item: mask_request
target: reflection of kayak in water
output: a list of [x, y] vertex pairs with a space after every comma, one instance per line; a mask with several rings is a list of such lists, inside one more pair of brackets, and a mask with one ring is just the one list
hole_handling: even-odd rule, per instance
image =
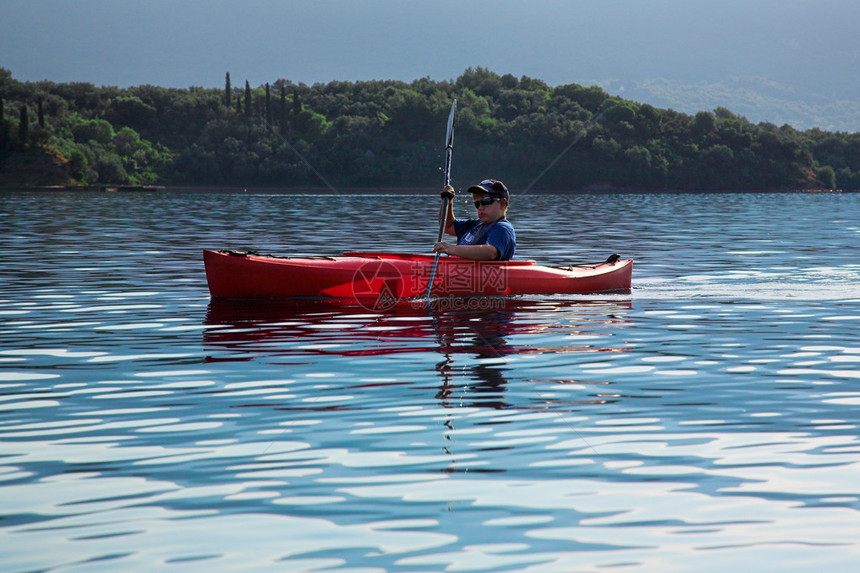
[[[383, 312], [369, 312], [365, 306], [326, 300], [293, 300], [269, 301], [212, 299], [209, 304], [203, 335], [204, 344], [210, 349], [229, 352], [211, 360], [244, 360], [256, 357], [325, 355], [358, 356], [427, 352], [447, 354], [498, 355], [531, 353], [621, 352], [610, 334], [626, 326], [631, 305], [630, 300], [594, 301], [537, 300], [495, 297], [491, 308], [476, 303], [484, 299], [461, 299], [463, 306], [453, 309], [448, 299], [435, 299], [430, 306], [399, 304]], [[512, 345], [508, 340], [512, 335], [562, 333], [569, 345], [548, 347], [543, 344], [524, 344], [524, 339]], [[575, 342], [579, 335], [588, 335], [583, 343]]]
[[[346, 253], [342, 256], [311, 258], [284, 258], [252, 254], [244, 252], [204, 250], [204, 260], [210, 293], [214, 298], [281, 298], [304, 297], [345, 299], [355, 301], [372, 301], [375, 307], [381, 302], [424, 296], [434, 261], [434, 256], [393, 253]], [[621, 260], [614, 254], [607, 262], [565, 267], [550, 267], [538, 265], [531, 261], [475, 261], [453, 257], [441, 258], [433, 281], [432, 296], [584, 294], [593, 293], [630, 292], [633, 259]]]
[[[630, 348], [621, 338], [629, 323], [632, 302], [628, 299], [576, 300], [548, 297], [474, 297], [453, 299], [437, 298], [424, 305], [398, 304], [384, 311], [372, 311], [361, 305], [326, 299], [238, 300], [212, 299], [209, 303], [202, 333], [207, 362], [228, 362], [270, 364], [283, 373], [327, 365], [341, 373], [351, 389], [413, 384], [418, 389], [432, 389], [442, 406], [511, 407], [516, 403], [504, 396], [510, 375], [532, 382], [581, 383], [564, 370], [546, 364], [540, 354], [625, 354]], [[348, 406], [287, 401], [277, 405], [279, 410], [339, 410]], [[529, 398], [516, 407], [546, 408], [546, 399]], [[432, 368], [437, 373], [430, 383], [420, 370]], [[606, 398], [597, 396], [576, 403], [605, 403]], [[480, 303], [492, 301], [492, 310]], [[521, 359], [530, 354], [535, 360]]]

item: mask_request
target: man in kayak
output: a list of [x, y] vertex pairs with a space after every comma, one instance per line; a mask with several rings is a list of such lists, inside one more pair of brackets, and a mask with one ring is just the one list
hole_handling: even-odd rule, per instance
[[[501, 181], [489, 179], [467, 189], [472, 195], [477, 212], [477, 218], [467, 219], [455, 219], [453, 207], [454, 188], [449, 185], [444, 188], [440, 195], [449, 197], [445, 226], [445, 232], [458, 238], [456, 246], [446, 242], [439, 242], [434, 245], [434, 251], [473, 260], [509, 260], [513, 257], [516, 247], [516, 237], [514, 228], [506, 218], [510, 195], [507, 189]], [[440, 222], [443, 215], [440, 210]]]

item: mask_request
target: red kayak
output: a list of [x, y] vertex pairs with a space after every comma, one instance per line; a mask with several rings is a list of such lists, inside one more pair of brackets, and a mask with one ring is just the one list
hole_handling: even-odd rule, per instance
[[[419, 297], [425, 295], [435, 256], [397, 253], [349, 252], [342, 256], [298, 258], [264, 256], [238, 251], [222, 251], [204, 250], [204, 262], [211, 296], [217, 298], [283, 298], [304, 297], [346, 299], [354, 301], [389, 301]], [[432, 296], [472, 296], [570, 294], [630, 292], [633, 259], [621, 260], [615, 255], [605, 262], [564, 267], [550, 267], [538, 265], [533, 261], [474, 261], [451, 256], [440, 258], [431, 292]]]

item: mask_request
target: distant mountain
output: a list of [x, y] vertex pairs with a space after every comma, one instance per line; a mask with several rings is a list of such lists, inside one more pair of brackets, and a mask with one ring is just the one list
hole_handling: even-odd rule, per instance
[[620, 97], [661, 108], [669, 108], [683, 113], [694, 114], [699, 111], [711, 111], [718, 107], [724, 107], [754, 123], [767, 122], [780, 126], [786, 124], [801, 130], [816, 128], [829, 131], [860, 132], [860, 101], [842, 97], [837, 93], [824, 94], [816, 92], [812, 89], [801, 91], [761, 77], [734, 77], [723, 81], [688, 83], [660, 78], [639, 81], [625, 82], [618, 80], [603, 80], [590, 82]]

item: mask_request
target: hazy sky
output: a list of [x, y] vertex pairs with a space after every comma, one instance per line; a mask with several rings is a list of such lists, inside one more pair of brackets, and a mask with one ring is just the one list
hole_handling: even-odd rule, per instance
[[760, 76], [802, 89], [828, 94], [840, 92], [860, 100], [860, 33], [860, 1], [852, 0], [191, 0], [1, 0], [0, 5], [0, 66], [9, 69], [17, 80], [83, 81], [99, 85], [222, 86], [227, 70], [235, 86], [247, 79], [253, 86], [283, 78], [308, 84], [333, 80], [414, 79], [428, 76], [435, 80], [455, 79], [468, 67], [482, 66], [500, 74], [529, 75], [554, 85], [611, 79], [629, 81], [660, 77], [687, 82], [712, 81], [740, 75]]

